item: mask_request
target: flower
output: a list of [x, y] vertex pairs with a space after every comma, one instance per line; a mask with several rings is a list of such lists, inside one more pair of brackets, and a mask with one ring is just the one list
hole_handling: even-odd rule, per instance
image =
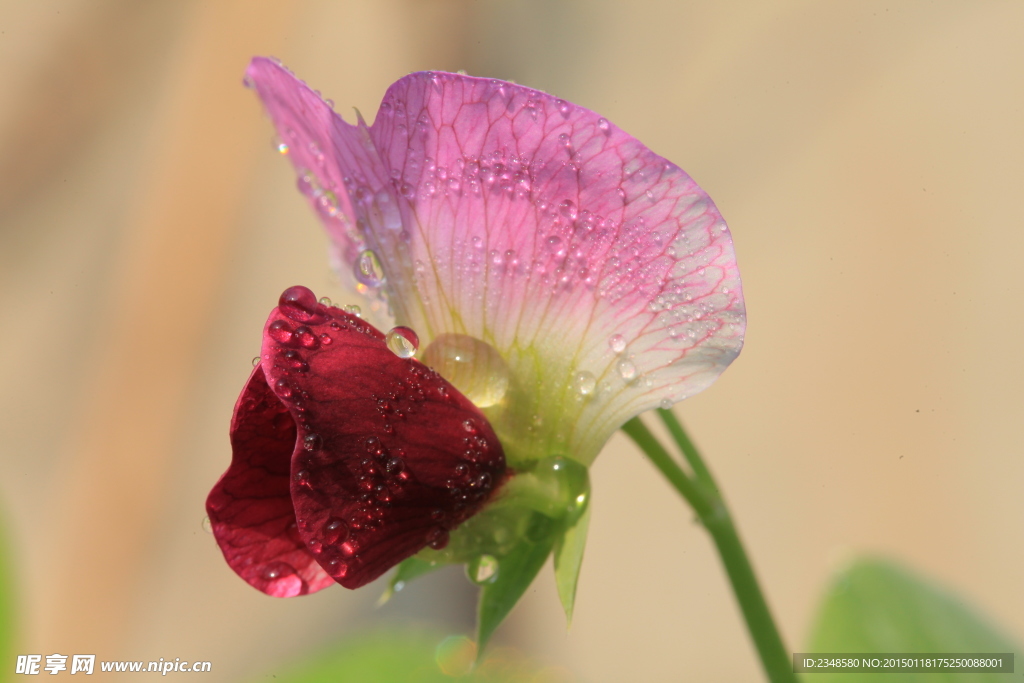
[[[471, 574], [482, 585], [481, 620], [500, 621], [553, 550], [560, 595], [569, 613], [586, 534], [589, 466], [612, 433], [633, 416], [651, 408], [668, 406], [708, 387], [740, 352], [745, 324], [743, 300], [730, 232], [710, 197], [684, 172], [596, 113], [535, 90], [507, 82], [425, 71], [404, 77], [389, 88], [372, 125], [346, 123], [327, 102], [273, 59], [254, 58], [244, 80], [260, 96], [279, 134], [278, 148], [295, 166], [299, 186], [327, 227], [338, 272], [423, 340], [420, 360], [447, 380], [483, 415], [514, 474], [495, 497], [455, 531], [447, 549], [426, 551], [402, 564], [399, 577], [410, 577], [442, 562], [470, 562]], [[311, 590], [324, 579], [313, 570], [304, 580]]]
[[212, 528], [230, 566], [251, 585], [272, 596], [287, 597], [318, 591], [336, 581], [349, 589], [363, 586], [424, 547], [444, 548], [450, 531], [479, 509], [503, 481], [505, 463], [500, 443], [479, 410], [434, 371], [389, 349], [383, 334], [353, 315], [320, 303], [306, 287], [287, 289], [265, 325], [261, 356], [236, 405], [231, 426], [233, 461], [208, 498], [207, 508]]

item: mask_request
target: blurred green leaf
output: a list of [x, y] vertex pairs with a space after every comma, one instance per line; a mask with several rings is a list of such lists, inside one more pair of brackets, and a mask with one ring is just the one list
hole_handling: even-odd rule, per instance
[[566, 614], [567, 626], [571, 626], [576, 592], [579, 574], [584, 552], [590, 517], [590, 505], [586, 509], [573, 525], [565, 530], [564, 534], [558, 537], [554, 549], [554, 566], [556, 582], [559, 597]]
[[477, 628], [478, 632], [477, 642], [481, 655], [493, 633], [522, 596], [544, 564], [551, 551], [560, 526], [549, 518], [539, 513], [534, 513], [529, 529], [510, 551], [498, 557], [498, 571], [495, 579], [482, 587], [479, 599]]
[[1008, 673], [817, 673], [804, 675], [804, 680], [819, 683], [895, 682], [906, 683], [995, 683], [1018, 680], [1024, 663], [1019, 660], [1023, 650], [953, 595], [891, 562], [868, 558], [857, 561], [839, 575], [824, 599], [810, 639], [808, 652], [825, 653], [983, 653], [1014, 652], [1016, 675]]
[[9, 541], [5, 527], [0, 521], [0, 663], [0, 681], [7, 681], [13, 679], [14, 664], [16, 654], [14, 650], [16, 637], [15, 628], [14, 580]]
[[[467, 642], [472, 651], [472, 643], [463, 638], [444, 638], [436, 633], [407, 631], [381, 631], [346, 639], [330, 652], [299, 665], [284, 673], [265, 674], [252, 680], [279, 683], [451, 683], [456, 680], [465, 683], [516, 683], [527, 680], [539, 683], [558, 683], [567, 677], [559, 669], [542, 669], [513, 652], [501, 651], [494, 652], [474, 671], [466, 675], [448, 675], [440, 667], [447, 665], [443, 660], [452, 656], [452, 643], [458, 649], [459, 641]], [[466, 666], [472, 663], [471, 651]]]
[[413, 556], [400, 563], [397, 570], [388, 583], [387, 587], [377, 602], [379, 606], [387, 603], [396, 592], [401, 590], [407, 582], [440, 568], [445, 565], [438, 562], [432, 562]]

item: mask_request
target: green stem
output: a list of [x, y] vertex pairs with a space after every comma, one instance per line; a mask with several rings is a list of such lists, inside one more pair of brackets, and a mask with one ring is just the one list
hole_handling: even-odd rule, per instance
[[797, 683], [791, 662], [724, 500], [701, 456], [675, 417], [668, 411], [659, 411], [662, 417], [694, 472], [694, 477], [689, 476], [638, 418], [631, 419], [622, 428], [637, 444], [695, 511], [714, 541], [766, 673], [770, 683]]
[[697, 449], [672, 411], [658, 408], [656, 412], [665, 424], [698, 479], [711, 487], [717, 492], [718, 488], [710, 472], [704, 463]]

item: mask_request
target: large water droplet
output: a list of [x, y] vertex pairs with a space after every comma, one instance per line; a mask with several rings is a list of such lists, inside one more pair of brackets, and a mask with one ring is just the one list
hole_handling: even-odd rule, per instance
[[381, 286], [385, 279], [383, 268], [377, 255], [373, 250], [364, 250], [360, 254], [355, 263], [354, 273], [357, 280], [361, 283], [369, 287], [374, 288]]
[[486, 554], [472, 558], [467, 565], [467, 574], [469, 579], [474, 583], [478, 585], [483, 585], [495, 582], [498, 578], [499, 562], [497, 558], [492, 555]]
[[419, 342], [418, 335], [410, 328], [403, 326], [396, 326], [389, 331], [386, 336], [386, 342], [389, 349], [394, 353], [401, 358], [410, 358], [414, 356], [418, 349]]
[[538, 463], [533, 473], [549, 490], [553, 491], [553, 502], [560, 516], [564, 516], [570, 525], [574, 523], [584, 511], [588, 502], [590, 490], [589, 472], [586, 466], [572, 459], [559, 456], [545, 459]]
[[282, 313], [293, 320], [300, 322], [307, 322], [316, 315], [318, 304], [315, 294], [309, 289], [303, 286], [294, 286], [284, 290], [279, 299], [279, 306]]
[[507, 365], [496, 349], [481, 340], [462, 334], [441, 334], [426, 349], [422, 355], [422, 362], [435, 370], [480, 408], [494, 405], [501, 401], [507, 391], [509, 382], [509, 371]]
[[596, 379], [592, 372], [586, 371], [581, 371], [575, 374], [573, 382], [575, 390], [582, 396], [589, 396], [593, 394], [596, 388]]

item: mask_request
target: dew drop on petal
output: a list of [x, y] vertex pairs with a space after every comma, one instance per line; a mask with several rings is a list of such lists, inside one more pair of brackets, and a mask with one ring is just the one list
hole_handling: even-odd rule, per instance
[[429, 546], [434, 549], [439, 550], [444, 548], [448, 545], [449, 539], [449, 532], [443, 527], [439, 526], [434, 528], [428, 533], [427, 540]]
[[617, 353], [622, 353], [626, 347], [626, 343], [624, 338], [622, 335], [616, 334], [609, 338], [609, 345], [613, 352]]
[[279, 298], [279, 306], [282, 313], [289, 318], [298, 322], [305, 322], [313, 318], [317, 311], [318, 304], [315, 294], [309, 289], [303, 286], [294, 286], [285, 290]]
[[274, 580], [289, 576], [295, 573], [294, 567], [284, 562], [272, 562], [263, 569], [263, 578], [269, 580]]
[[328, 297], [324, 296], [319, 299], [319, 302], [321, 305], [329, 307], [332, 306], [332, 300]]
[[659, 407], [664, 410], [669, 410], [673, 407], [673, 403], [669, 398], [664, 398], [659, 402]]
[[318, 434], [310, 433], [305, 436], [303, 440], [303, 448], [308, 451], [314, 451], [320, 449], [323, 443], [322, 439]]
[[344, 306], [343, 310], [347, 313], [356, 317], [361, 317], [361, 308], [357, 305], [351, 304]]
[[410, 358], [414, 356], [418, 349], [419, 342], [418, 335], [410, 328], [403, 326], [396, 326], [386, 333], [386, 342], [389, 349], [396, 355], [401, 358]]
[[487, 407], [499, 403], [504, 397], [509, 385], [509, 372], [507, 364], [495, 348], [476, 338], [459, 334], [441, 334], [425, 350], [421, 357], [422, 362], [435, 370], [478, 407]]
[[622, 359], [617, 365], [617, 370], [622, 379], [628, 381], [633, 380], [637, 375], [637, 369], [634, 363], [627, 359]]
[[254, 356], [252, 360], [252, 366], [255, 367], [260, 364], [261, 360], [262, 359], [258, 356]]
[[575, 374], [573, 382], [575, 390], [582, 396], [589, 396], [593, 394], [596, 388], [596, 379], [592, 372], [586, 371], [581, 371]]
[[208, 516], [204, 516], [201, 523], [201, 526], [204, 532], [208, 533], [212, 533], [213, 529], [211, 520]]
[[357, 280], [368, 287], [375, 288], [380, 287], [383, 283], [385, 279], [383, 268], [377, 255], [374, 251], [367, 249], [360, 253], [355, 263], [354, 274]]
[[599, 118], [597, 123], [598, 129], [607, 134], [610, 130], [610, 125], [607, 120], [603, 118]]
[[294, 335], [288, 323], [282, 320], [276, 320], [268, 327], [268, 333], [270, 337], [279, 343], [286, 344], [292, 341]]
[[467, 565], [467, 574], [469, 579], [474, 583], [478, 585], [483, 585], [493, 583], [498, 579], [499, 561], [494, 555], [484, 554], [473, 558]]
[[323, 543], [330, 545], [334, 545], [343, 541], [348, 537], [349, 533], [348, 525], [341, 518], [330, 518], [324, 527], [323, 536]]

